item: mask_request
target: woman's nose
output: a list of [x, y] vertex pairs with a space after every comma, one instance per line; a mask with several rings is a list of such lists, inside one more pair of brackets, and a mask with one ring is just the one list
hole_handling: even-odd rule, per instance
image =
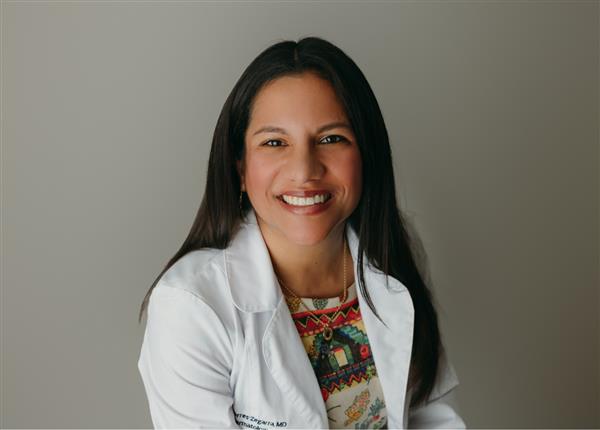
[[302, 183], [307, 181], [321, 178], [326, 168], [318, 156], [317, 149], [311, 144], [308, 145], [296, 146], [290, 155], [285, 167], [288, 175], [293, 182]]

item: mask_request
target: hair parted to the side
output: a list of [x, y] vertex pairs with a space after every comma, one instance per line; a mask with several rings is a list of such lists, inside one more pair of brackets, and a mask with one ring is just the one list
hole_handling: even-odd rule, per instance
[[[361, 70], [344, 52], [330, 42], [317, 37], [306, 37], [297, 41], [281, 41], [265, 49], [247, 67], [228, 96], [218, 118], [211, 145], [205, 192], [191, 229], [181, 247], [169, 261], [157, 277], [143, 299], [139, 315], [140, 323], [146, 308], [152, 291], [164, 273], [181, 257], [191, 251], [203, 248], [226, 249], [242, 220], [239, 205], [241, 179], [236, 168], [236, 161], [244, 157], [244, 139], [255, 96], [264, 85], [280, 77], [312, 72], [329, 81], [343, 106], [354, 132], [361, 154], [363, 170], [363, 189], [360, 201], [348, 221], [359, 237], [358, 261], [359, 287], [367, 299], [368, 306], [377, 313], [365, 287], [363, 268], [363, 252], [371, 265], [402, 282], [408, 289], [414, 305], [414, 326], [412, 352], [408, 387], [413, 390], [411, 406], [417, 406], [428, 398], [435, 384], [441, 355], [445, 353], [438, 325], [438, 320], [433, 297], [418, 266], [417, 257], [425, 258], [420, 242], [409, 234], [405, 219], [397, 204], [391, 151], [387, 131], [376, 97]], [[244, 212], [251, 207], [245, 193], [241, 204]], [[383, 319], [395, 317], [386, 314]]]

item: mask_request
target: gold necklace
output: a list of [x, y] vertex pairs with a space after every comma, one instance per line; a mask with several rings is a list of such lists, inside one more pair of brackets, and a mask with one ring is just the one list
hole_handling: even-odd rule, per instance
[[[326, 341], [330, 341], [332, 339], [333, 331], [331, 327], [329, 321], [325, 323], [313, 313], [313, 311], [306, 306], [301, 298], [296, 295], [296, 294], [283, 284], [283, 282], [278, 278], [279, 282], [284, 289], [288, 292], [302, 304], [306, 309], [309, 313], [311, 317], [323, 327], [323, 337]], [[342, 305], [346, 300], [347, 298], [346, 271], [346, 241], [344, 237], [343, 256], [343, 298], [341, 299], [336, 311], [330, 319], [330, 321], [333, 321], [339, 312]]]

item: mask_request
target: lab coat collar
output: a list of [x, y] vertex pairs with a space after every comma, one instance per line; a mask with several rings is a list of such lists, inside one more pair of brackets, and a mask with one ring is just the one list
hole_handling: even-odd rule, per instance
[[[280, 288], [271, 262], [269, 253], [256, 218], [255, 211], [251, 207], [225, 252], [225, 261], [226, 273], [231, 291], [233, 301], [236, 307], [242, 311], [251, 313], [256, 312], [274, 311], [283, 295]], [[389, 277], [369, 264], [365, 254], [363, 262], [363, 269], [366, 277], [377, 283], [385, 284], [387, 289], [398, 292], [406, 291], [406, 287], [393, 277]], [[355, 277], [358, 280], [357, 271], [359, 238], [353, 228], [348, 223], [347, 238], [353, 261]]]

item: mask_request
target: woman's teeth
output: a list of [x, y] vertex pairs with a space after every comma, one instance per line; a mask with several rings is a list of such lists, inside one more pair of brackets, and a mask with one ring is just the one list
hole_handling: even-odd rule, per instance
[[328, 200], [332, 196], [329, 194], [323, 194], [321, 195], [316, 195], [312, 197], [301, 197], [282, 195], [282, 199], [287, 203], [291, 205], [298, 206], [307, 206], [316, 204], [323, 203]]

